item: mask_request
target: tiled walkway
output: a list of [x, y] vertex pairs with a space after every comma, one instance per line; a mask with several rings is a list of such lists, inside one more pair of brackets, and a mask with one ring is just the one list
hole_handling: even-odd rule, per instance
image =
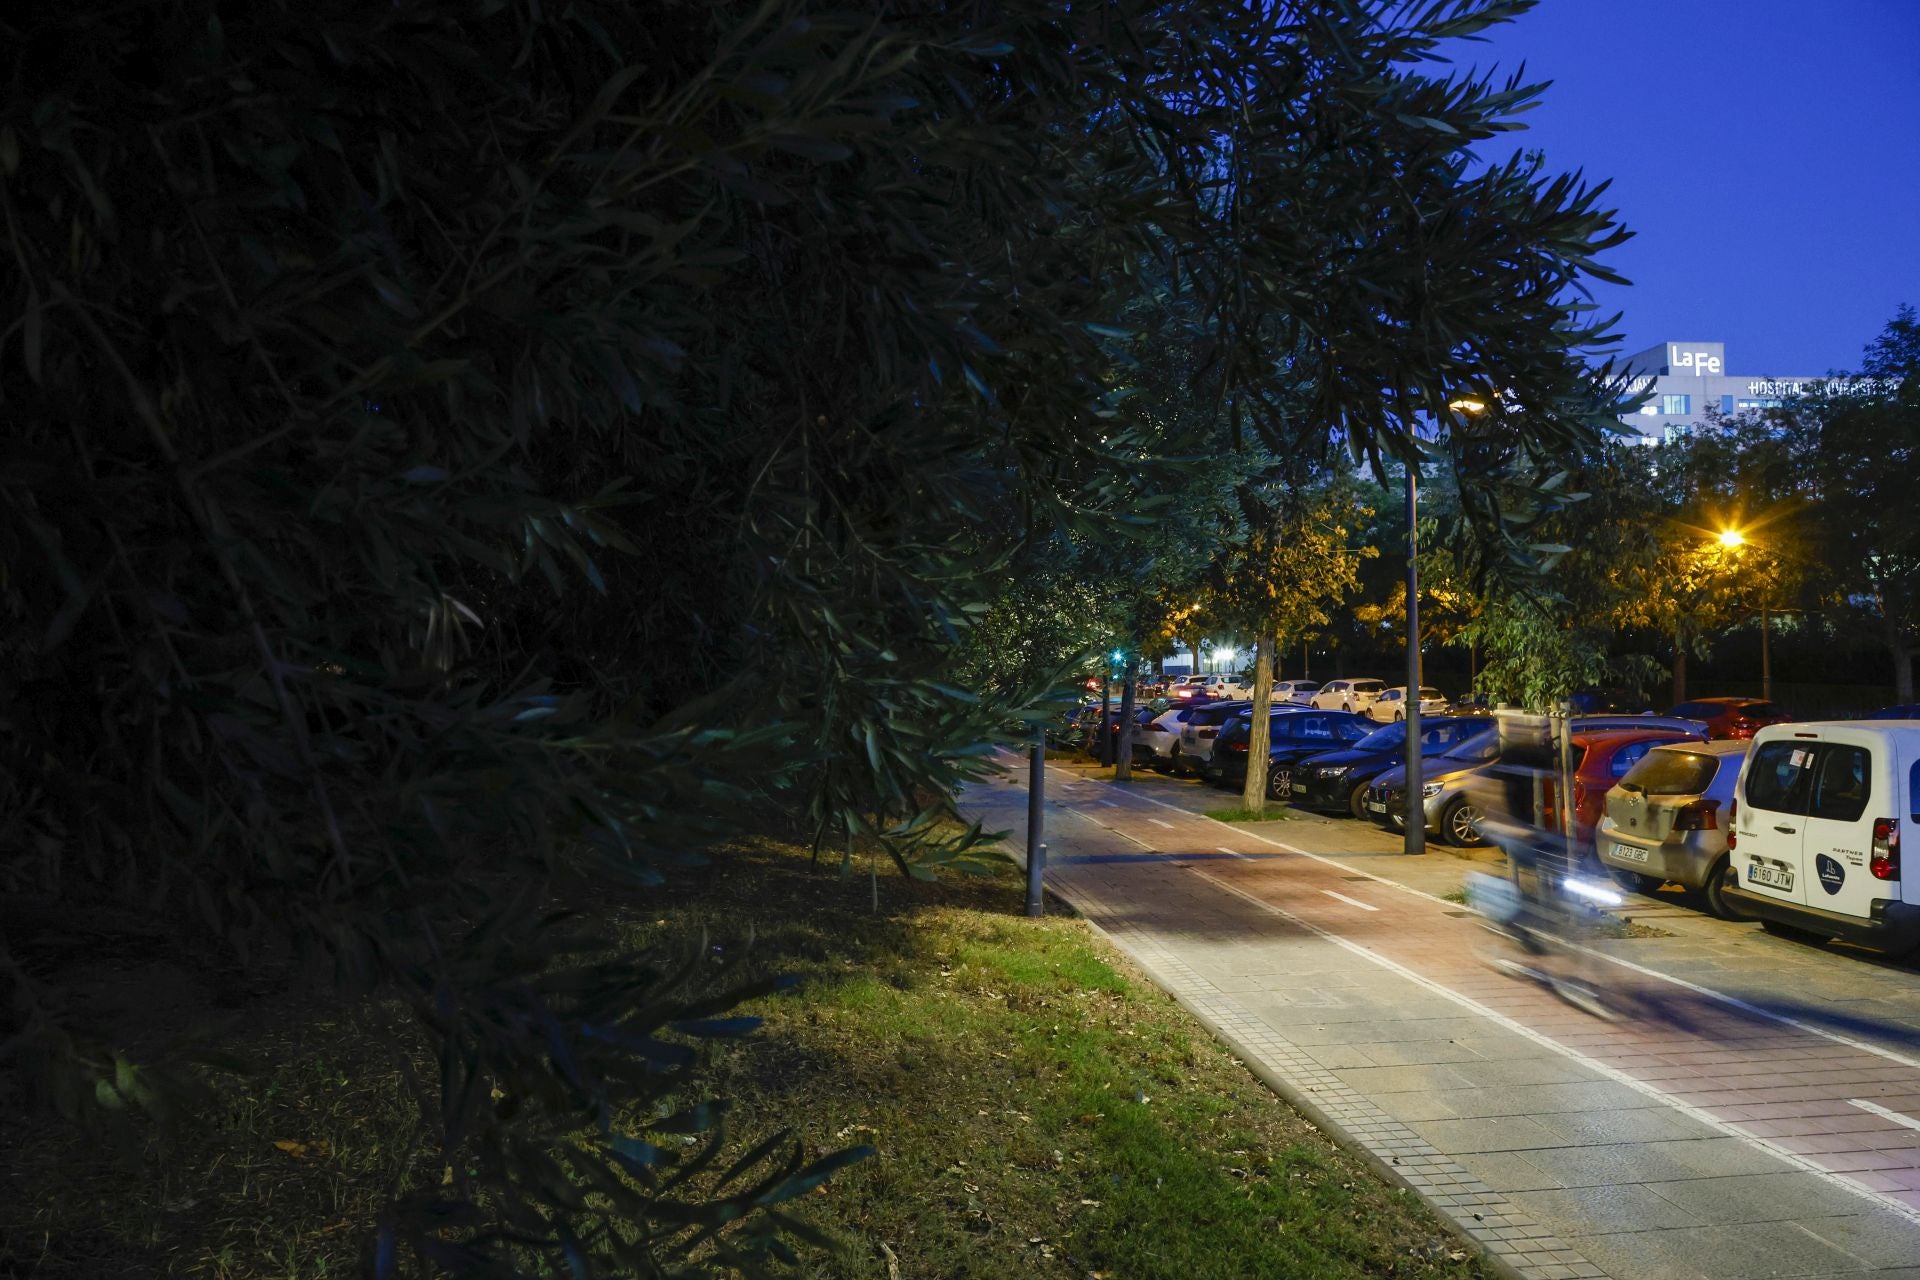
[[[1920, 1062], [1860, 1037], [1835, 1038], [1596, 956], [1593, 963], [1634, 1016], [1605, 1023], [1486, 963], [1500, 945], [1462, 908], [1434, 895], [1446, 855], [1410, 864], [1399, 879], [1360, 868], [1390, 844], [1359, 824], [1283, 823], [1257, 832], [1200, 817], [1192, 788], [1115, 787], [1080, 770], [1053, 769], [1049, 789], [1050, 884], [1217, 1031], [1268, 1081], [1426, 1197], [1496, 1258], [1528, 1277], [1920, 1276]], [[1017, 778], [975, 789], [970, 807], [991, 826], [1024, 833], [1026, 795]], [[1876, 975], [1894, 1004], [1908, 975]]]

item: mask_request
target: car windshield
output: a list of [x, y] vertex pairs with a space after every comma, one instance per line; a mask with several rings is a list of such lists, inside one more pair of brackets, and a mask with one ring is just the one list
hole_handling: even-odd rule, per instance
[[1396, 723], [1371, 732], [1357, 742], [1354, 749], [1362, 751], [1384, 751], [1395, 750], [1405, 745], [1405, 723]]
[[1499, 751], [1499, 731], [1496, 727], [1484, 730], [1448, 748], [1445, 753], [1450, 758], [1479, 762], [1490, 761], [1497, 758]]
[[1720, 756], [1699, 751], [1674, 748], [1655, 748], [1632, 767], [1622, 779], [1620, 786], [1638, 789], [1650, 795], [1691, 795], [1704, 793], [1712, 781], [1719, 766]]
[[1739, 713], [1748, 717], [1775, 717], [1783, 714], [1775, 704], [1764, 702], [1753, 702], [1742, 705], [1738, 709]]
[[1420, 697], [1424, 699], [1437, 699], [1443, 697], [1437, 689], [1423, 686], [1419, 690]]
[[1351, 687], [1357, 691], [1377, 691], [1384, 688], [1383, 682], [1375, 680], [1361, 680], [1353, 682]]

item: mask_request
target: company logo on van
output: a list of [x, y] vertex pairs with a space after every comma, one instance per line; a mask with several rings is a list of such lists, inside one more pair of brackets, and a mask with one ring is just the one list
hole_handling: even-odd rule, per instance
[[1819, 881], [1827, 894], [1838, 894], [1844, 882], [1845, 872], [1841, 864], [1823, 853], [1816, 858], [1816, 869]]

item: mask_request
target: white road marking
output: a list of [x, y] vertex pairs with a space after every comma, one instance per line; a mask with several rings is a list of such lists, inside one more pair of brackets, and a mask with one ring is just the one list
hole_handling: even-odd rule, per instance
[[1920, 1120], [1878, 1104], [1862, 1099], [1848, 1099], [1849, 1104], [1911, 1129], [1920, 1130]]
[[1148, 821], [1163, 828], [1171, 830], [1174, 829], [1173, 824], [1154, 818], [1149, 817]]
[[1240, 859], [1247, 859], [1249, 855], [1223, 847], [1219, 847], [1218, 852]]
[[1320, 891], [1326, 895], [1361, 909], [1371, 912], [1379, 911], [1377, 907], [1330, 889], [1324, 889]]
[[[1841, 1034], [1750, 1003], [1738, 997], [1634, 962], [1606, 952], [1569, 944], [1574, 949], [1592, 958], [1603, 960], [1643, 976], [1666, 982], [1720, 1002], [1749, 1014], [1873, 1055], [1906, 1067], [1920, 1069], [1920, 1059], [1859, 1039]], [[1457, 909], [1458, 904], [1397, 881], [1369, 872], [1352, 864], [1297, 848], [1253, 831], [1235, 831], [1240, 835], [1348, 872], [1362, 875], [1375, 882], [1433, 902], [1449, 909]], [[1136, 799], [1196, 817], [1191, 810], [1136, 793]]]
[[1219, 887], [1262, 910], [1278, 916], [1330, 942], [1543, 1047], [1566, 1056], [1606, 1078], [1626, 1086], [1706, 1126], [1764, 1152], [1912, 1222], [1920, 1223], [1920, 1209], [1895, 1201], [1824, 1168], [1808, 1158], [1743, 1131], [1699, 1108], [1663, 1093], [1657, 1086], [1565, 1045], [1531, 1027], [1338, 934], [1322, 928], [1198, 868], [1197, 873]]

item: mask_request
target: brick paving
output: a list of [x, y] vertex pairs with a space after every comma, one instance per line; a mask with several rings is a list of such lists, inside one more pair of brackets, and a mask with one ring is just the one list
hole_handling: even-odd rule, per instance
[[[1731, 948], [1752, 928], [1676, 929], [1676, 948], [1636, 953], [1632, 969], [1597, 951], [1590, 965], [1638, 1015], [1605, 1023], [1489, 966], [1484, 955], [1501, 947], [1466, 911], [1438, 897], [1464, 866], [1452, 858], [1386, 859], [1393, 842], [1360, 823], [1288, 822], [1254, 831], [1214, 823], [1193, 810], [1220, 803], [1217, 794], [1158, 780], [1117, 788], [1080, 770], [1054, 768], [1049, 775], [1049, 887], [1083, 912], [1281, 1093], [1423, 1196], [1502, 1266], [1527, 1277], [1898, 1276], [1920, 1266], [1920, 1067], [1896, 1047], [1907, 1015], [1920, 1019], [1920, 984], [1906, 970], [1875, 968], [1864, 986], [1847, 982], [1848, 956], [1775, 957], [1796, 993], [1868, 991], [1847, 1010], [1857, 1032], [1864, 1005], [1890, 1012], [1874, 1035], [1833, 1036], [1744, 1007], [1767, 993], [1751, 981], [1730, 1000], [1699, 980], [1679, 986], [1640, 960], [1712, 956], [1714, 975], [1746, 972]], [[990, 826], [1024, 832], [1025, 793], [1017, 778], [976, 788], [968, 803]]]

